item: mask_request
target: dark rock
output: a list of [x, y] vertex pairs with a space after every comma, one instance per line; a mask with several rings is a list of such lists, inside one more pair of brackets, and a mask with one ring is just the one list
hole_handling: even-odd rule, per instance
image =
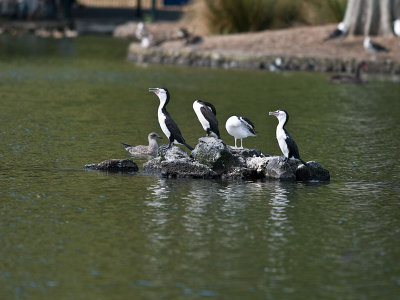
[[171, 178], [181, 177], [200, 178], [207, 179], [214, 178], [218, 177], [218, 174], [212, 170], [212, 169], [205, 165], [193, 160], [183, 158], [185, 159], [169, 160], [163, 161], [161, 164], [161, 176]]
[[330, 174], [328, 170], [322, 167], [319, 163], [314, 161], [310, 161], [309, 163], [308, 161], [306, 166], [302, 164], [297, 167], [296, 174], [296, 180], [301, 181], [329, 181], [330, 179]]
[[192, 152], [192, 157], [197, 161], [202, 164], [206, 165], [216, 172], [220, 174], [225, 172], [234, 166], [239, 165], [239, 161], [233, 155], [230, 150], [221, 139], [217, 139], [213, 137], [203, 137], [198, 140], [199, 141], [195, 148]]
[[85, 169], [96, 170], [104, 171], [117, 172], [136, 172], [138, 171], [138, 167], [136, 163], [131, 160], [127, 159], [111, 159], [95, 164], [88, 164], [84, 166]]

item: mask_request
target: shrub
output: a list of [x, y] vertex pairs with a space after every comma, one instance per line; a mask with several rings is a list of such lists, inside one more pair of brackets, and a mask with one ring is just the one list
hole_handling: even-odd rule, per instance
[[269, 27], [273, 21], [274, 7], [277, 0], [204, 0], [208, 11], [207, 16], [209, 26], [212, 32], [221, 33], [228, 33], [239, 32], [256, 31], [264, 29]]
[[300, 24], [305, 24], [312, 25], [336, 22], [342, 21], [348, 0], [248, 0], [197, 0], [197, 3], [201, 2], [203, 4], [196, 6], [205, 21], [208, 31], [212, 33], [228, 33], [256, 31], [272, 28], [281, 28], [294, 26]]

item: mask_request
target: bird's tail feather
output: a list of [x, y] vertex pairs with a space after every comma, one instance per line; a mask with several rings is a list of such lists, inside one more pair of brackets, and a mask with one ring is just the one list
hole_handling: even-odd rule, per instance
[[131, 145], [124, 143], [122, 143], [125, 149], [129, 148], [130, 146], [131, 148]]

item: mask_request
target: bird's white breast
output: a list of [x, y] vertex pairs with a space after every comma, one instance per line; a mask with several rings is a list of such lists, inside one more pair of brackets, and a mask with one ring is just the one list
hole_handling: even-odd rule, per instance
[[287, 145], [286, 140], [287, 137], [285, 131], [279, 126], [278, 125], [276, 132], [276, 137], [280, 148], [284, 156], [288, 158], [289, 154], [289, 150]]
[[196, 101], [193, 104], [193, 108], [204, 130], [208, 130], [206, 129], [210, 128], [210, 124], [207, 120], [203, 115], [200, 110], [200, 108], [203, 106]]
[[251, 135], [253, 136], [255, 134], [252, 134], [246, 126], [246, 125], [241, 122], [237, 116], [231, 116], [227, 121], [225, 126], [228, 133], [234, 137], [238, 139], [246, 138], [247, 137]]
[[167, 127], [165, 122], [166, 118], [164, 114], [162, 112], [160, 108], [158, 111], [158, 120], [161, 128], [164, 134], [169, 138], [172, 135]]

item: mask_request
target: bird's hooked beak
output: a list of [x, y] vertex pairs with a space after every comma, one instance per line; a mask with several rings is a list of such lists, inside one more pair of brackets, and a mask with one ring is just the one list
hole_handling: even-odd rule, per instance
[[154, 92], [152, 93], [158, 94], [159, 89], [157, 88], [149, 88], [149, 92]]
[[156, 138], [161, 139], [163, 139], [163, 137], [162, 137], [158, 135], [157, 134]]
[[280, 116], [279, 115], [279, 111], [272, 111], [274, 112], [269, 112], [270, 117], [272, 115], [276, 117]]

